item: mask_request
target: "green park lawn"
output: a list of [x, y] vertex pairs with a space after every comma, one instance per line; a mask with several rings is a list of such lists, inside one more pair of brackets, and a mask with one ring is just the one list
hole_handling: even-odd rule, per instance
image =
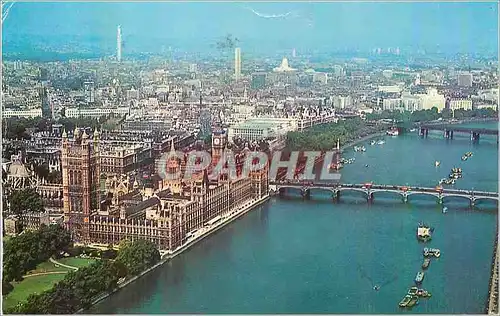
[[77, 268], [79, 268], [84, 267], [89, 265], [95, 261], [95, 259], [90, 259], [73, 257], [70, 257], [66, 258], [62, 258], [55, 260], [63, 264]]
[[26, 278], [22, 281], [17, 283], [13, 283], [14, 289], [8, 295], [3, 297], [3, 303], [4, 309], [17, 305], [18, 303], [26, 300], [30, 294], [39, 294], [53, 287], [54, 285], [65, 277], [65, 274], [61, 273], [62, 274], [51, 274], [29, 277]]
[[65, 272], [72, 271], [72, 269], [67, 268], [59, 266], [57, 266], [53, 263], [49, 261], [45, 261], [47, 262], [40, 263], [36, 268], [37, 269], [28, 272], [27, 275], [40, 273], [53, 272]]
[[[3, 297], [3, 304], [4, 308], [8, 308], [17, 305], [18, 303], [26, 300], [30, 294], [39, 294], [51, 288], [65, 277], [66, 273], [75, 270], [59, 266], [56, 267], [54, 263], [47, 261], [38, 265], [35, 270], [29, 271], [27, 275], [38, 273], [52, 273], [49, 274], [25, 277], [21, 282], [13, 282], [14, 289], [7, 295]], [[96, 260], [92, 259], [75, 258], [71, 257], [72, 258], [65, 258], [57, 259], [55, 260], [64, 264], [78, 268], [90, 265], [90, 264]], [[53, 272], [62, 272], [55, 274]]]

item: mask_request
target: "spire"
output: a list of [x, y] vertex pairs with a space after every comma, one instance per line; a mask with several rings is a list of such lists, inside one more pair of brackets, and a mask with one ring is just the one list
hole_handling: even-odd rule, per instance
[[82, 139], [88, 139], [89, 135], [87, 134], [85, 128], [84, 131], [82, 135]]
[[97, 127], [96, 127], [93, 133], [93, 135], [94, 139], [100, 138], [99, 137], [100, 135], [97, 129]]
[[340, 150], [340, 140], [338, 137], [337, 144], [337, 150]]
[[74, 137], [75, 139], [79, 137], [79, 130], [78, 126], [75, 126], [74, 135]]
[[62, 138], [67, 138], [68, 136], [65, 128], [63, 128]]
[[172, 153], [175, 152], [174, 140], [172, 139], [170, 152]]

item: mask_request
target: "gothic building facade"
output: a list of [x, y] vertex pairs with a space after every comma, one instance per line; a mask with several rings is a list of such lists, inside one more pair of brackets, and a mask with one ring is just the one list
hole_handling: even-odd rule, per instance
[[[268, 193], [268, 168], [251, 172], [249, 176], [235, 179], [224, 176], [209, 180], [208, 170], [201, 171], [189, 179], [177, 178], [159, 180], [158, 189], [147, 188], [127, 177], [108, 178], [105, 182], [103, 196], [106, 200], [98, 205], [99, 191], [99, 153], [98, 149], [99, 134], [95, 132], [92, 142], [85, 133], [70, 141], [65, 137], [63, 141], [62, 159], [63, 163], [63, 180], [65, 224], [71, 231], [75, 241], [86, 244], [117, 245], [121, 240], [147, 239], [157, 245], [160, 250], [174, 250], [186, 242], [192, 232], [233, 213], [248, 202], [266, 197]], [[217, 163], [227, 149], [227, 135], [223, 133], [214, 133], [213, 138], [212, 154], [214, 157], [213, 164]], [[169, 174], [186, 171], [187, 153], [184, 159], [171, 155], [165, 166]], [[240, 174], [244, 153], [237, 153]], [[172, 143], [171, 152], [176, 151]]]
[[85, 129], [82, 134], [77, 127], [73, 134], [73, 139], [69, 139], [65, 130], [62, 134], [62, 150], [61, 154], [62, 162], [63, 200], [64, 223], [65, 227], [69, 230], [75, 241], [80, 242], [90, 242], [89, 221], [89, 216], [99, 209], [100, 195], [99, 186], [100, 176], [99, 133], [95, 131], [91, 140]]

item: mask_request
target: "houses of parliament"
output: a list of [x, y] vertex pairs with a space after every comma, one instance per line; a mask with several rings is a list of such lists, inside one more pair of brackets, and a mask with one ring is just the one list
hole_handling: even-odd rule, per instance
[[[190, 232], [202, 227], [215, 218], [229, 214], [236, 208], [254, 199], [260, 199], [268, 194], [268, 172], [267, 167], [259, 171], [252, 171], [248, 177], [239, 177], [235, 180], [223, 174], [210, 181], [207, 170], [200, 171], [189, 179], [158, 179], [153, 186], [142, 186], [136, 178], [133, 182], [128, 176], [109, 176], [101, 175], [99, 146], [100, 134], [95, 130], [92, 135], [76, 130], [70, 139], [65, 131], [62, 136], [62, 149], [61, 153], [63, 186], [63, 208], [64, 218], [63, 223], [70, 232], [75, 242], [85, 244], [116, 245], [123, 239], [146, 239], [156, 244], [159, 250], [172, 251], [185, 243]], [[212, 164], [208, 169], [213, 168], [215, 164], [222, 156], [227, 148], [227, 134], [223, 131], [217, 131], [212, 134]], [[184, 159], [171, 155], [165, 166], [170, 174], [186, 171], [187, 153]], [[236, 153], [238, 175], [242, 172], [242, 162], [249, 148]], [[170, 150], [175, 151], [173, 141]]]

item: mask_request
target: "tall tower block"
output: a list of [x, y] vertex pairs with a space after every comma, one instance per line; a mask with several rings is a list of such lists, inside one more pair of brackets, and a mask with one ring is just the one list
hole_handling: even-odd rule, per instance
[[235, 80], [237, 80], [238, 81], [241, 77], [241, 49], [239, 48], [235, 48]]
[[117, 42], [116, 53], [116, 57], [118, 62], [121, 62], [122, 56], [122, 40], [121, 27], [122, 26], [118, 25], [117, 30]]

